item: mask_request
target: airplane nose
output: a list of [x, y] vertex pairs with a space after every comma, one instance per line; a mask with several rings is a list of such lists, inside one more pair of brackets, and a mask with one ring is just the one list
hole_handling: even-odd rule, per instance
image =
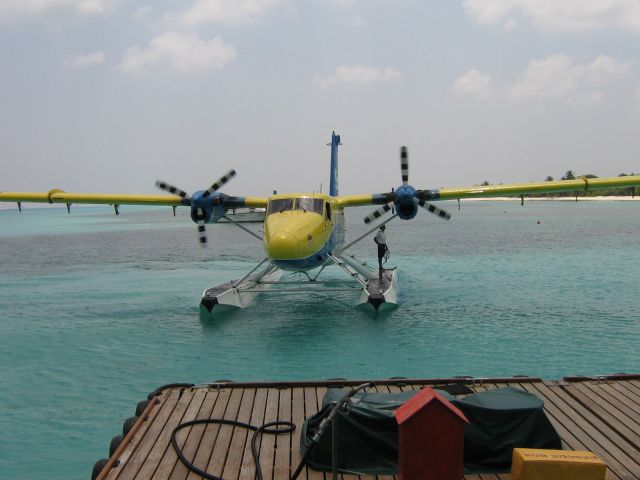
[[281, 232], [271, 237], [268, 243], [268, 253], [271, 258], [278, 260], [284, 260], [297, 258], [298, 250], [298, 240], [295, 235], [287, 232]]

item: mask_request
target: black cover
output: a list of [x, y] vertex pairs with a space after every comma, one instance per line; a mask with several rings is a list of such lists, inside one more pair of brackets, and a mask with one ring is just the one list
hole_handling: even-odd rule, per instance
[[[341, 473], [359, 473], [371, 475], [395, 474], [397, 470], [398, 440], [398, 430], [393, 411], [417, 392], [411, 391], [393, 394], [358, 393], [354, 395], [348, 416], [340, 413], [335, 418], [338, 441], [337, 467]], [[321, 411], [305, 420], [301, 434], [301, 449], [304, 453], [311, 443], [311, 438], [322, 420], [349, 389], [329, 389], [325, 395]], [[310, 466], [319, 470], [331, 471], [332, 461], [332, 428], [329, 428], [319, 442], [307, 461]]]
[[471, 423], [465, 427], [464, 444], [464, 460], [465, 470], [471, 472], [503, 472], [510, 471], [513, 448], [562, 449], [560, 438], [544, 413], [542, 400], [533, 394], [511, 387], [507, 387], [478, 393], [451, 402], [462, 411]]
[[[510, 470], [513, 447], [561, 449], [560, 439], [544, 413], [542, 400], [532, 394], [509, 387], [479, 393], [457, 400], [446, 392], [437, 389], [439, 394], [451, 402], [463, 412], [472, 423], [465, 428], [464, 457], [466, 473], [489, 472], [502, 472]], [[348, 415], [337, 414], [338, 470], [343, 473], [359, 473], [371, 475], [397, 474], [398, 437], [397, 424], [392, 412], [417, 392], [410, 391], [394, 394], [359, 393], [355, 395]], [[326, 392], [320, 412], [305, 421], [301, 434], [301, 450], [306, 451], [320, 422], [349, 390], [331, 389]], [[332, 432], [330, 427], [308, 459], [309, 465], [319, 470], [331, 471]]]

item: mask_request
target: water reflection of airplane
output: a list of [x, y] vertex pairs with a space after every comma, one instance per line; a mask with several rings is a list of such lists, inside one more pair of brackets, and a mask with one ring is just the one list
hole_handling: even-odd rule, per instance
[[[398, 284], [396, 268], [380, 272], [350, 253], [351, 248], [378, 228], [379, 224], [345, 245], [344, 208], [357, 206], [382, 205], [363, 220], [368, 224], [389, 212], [393, 213], [381, 223], [397, 218], [408, 220], [414, 218], [420, 207], [448, 221], [450, 215], [430, 202], [460, 199], [591, 190], [640, 186], [640, 176], [605, 178], [582, 178], [558, 181], [421, 190], [410, 185], [407, 149], [402, 146], [400, 155], [402, 184], [391, 192], [356, 195], [338, 195], [338, 148], [341, 138], [334, 133], [331, 139], [330, 193], [295, 193], [275, 194], [267, 198], [229, 196], [218, 191], [237, 173], [232, 169], [209, 188], [190, 195], [174, 186], [159, 181], [155, 184], [170, 195], [145, 195], [68, 193], [57, 189], [46, 192], [0, 192], [0, 201], [17, 202], [20, 209], [22, 202], [63, 203], [69, 208], [71, 204], [112, 204], [118, 214], [120, 205], [128, 204], [173, 206], [190, 206], [192, 220], [197, 223], [200, 244], [207, 245], [206, 225], [226, 219], [256, 237], [263, 243], [265, 258], [242, 278], [204, 291], [201, 302], [201, 311], [209, 313], [224, 306], [244, 308], [260, 293], [325, 292], [334, 293], [345, 290], [358, 293], [358, 304], [370, 305], [377, 310], [397, 303]], [[232, 219], [229, 212], [241, 208], [266, 209], [262, 237]], [[347, 274], [344, 280], [320, 279], [321, 274], [329, 265], [336, 265]], [[281, 277], [285, 271], [294, 274]]]

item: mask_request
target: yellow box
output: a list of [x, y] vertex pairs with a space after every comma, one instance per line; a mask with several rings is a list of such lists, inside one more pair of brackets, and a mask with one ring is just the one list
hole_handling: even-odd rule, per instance
[[584, 451], [554, 450], [515, 448], [513, 452], [511, 480], [605, 480], [606, 464], [592, 452]]

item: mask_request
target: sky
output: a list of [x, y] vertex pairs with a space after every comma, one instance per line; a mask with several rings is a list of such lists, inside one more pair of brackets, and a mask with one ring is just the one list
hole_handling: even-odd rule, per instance
[[46, 191], [56, 188], [71, 192], [160, 193], [153, 185], [158, 178], [191, 192], [206, 188], [232, 167], [239, 173], [223, 190], [227, 194], [265, 196], [274, 191], [328, 191], [331, 131], [341, 134], [339, 186], [342, 194], [382, 192], [400, 184], [399, 146], [409, 147], [410, 181], [416, 188], [438, 188], [490, 183], [528, 182], [561, 177], [567, 170], [606, 177], [640, 170], [640, 1], [634, 0], [55, 0], [0, 0], [0, 191]]

